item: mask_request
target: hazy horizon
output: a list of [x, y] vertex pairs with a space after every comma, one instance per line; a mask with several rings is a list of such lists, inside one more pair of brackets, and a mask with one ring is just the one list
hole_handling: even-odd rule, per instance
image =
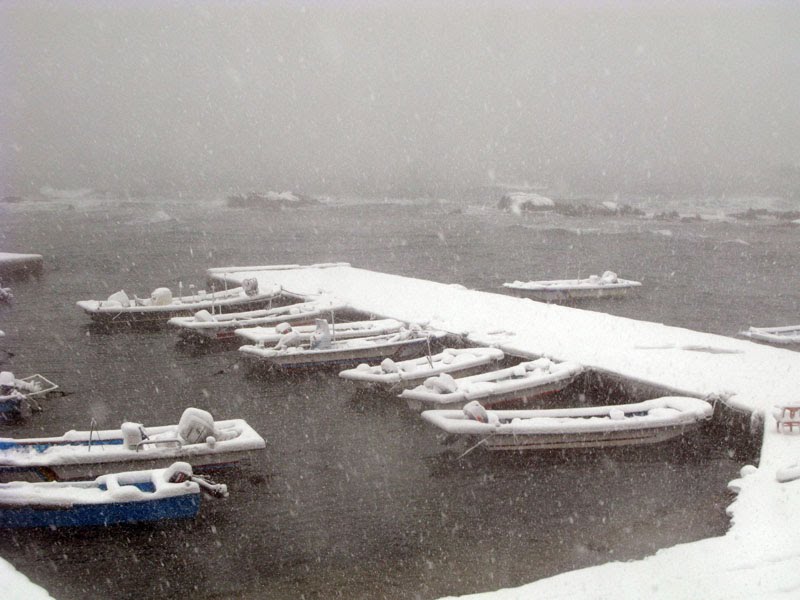
[[155, 2], [71, 2], [11, 1], [0, 3], [0, 127], [1, 193], [25, 194], [47, 186], [65, 189], [88, 187], [132, 191], [290, 189], [309, 192], [428, 193], [507, 182], [539, 183], [555, 188], [607, 191], [774, 191], [780, 169], [800, 169], [800, 5], [789, 3], [660, 3], [643, 7], [634, 3], [534, 2], [357, 3]]

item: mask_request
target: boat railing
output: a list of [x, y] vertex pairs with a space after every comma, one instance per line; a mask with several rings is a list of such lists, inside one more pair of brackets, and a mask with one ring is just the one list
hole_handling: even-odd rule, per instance
[[172, 443], [176, 444], [178, 449], [182, 449], [182, 440], [175, 438], [169, 439], [151, 439], [143, 440], [137, 443], [136, 448], [136, 452], [139, 452], [143, 446], [151, 444]]

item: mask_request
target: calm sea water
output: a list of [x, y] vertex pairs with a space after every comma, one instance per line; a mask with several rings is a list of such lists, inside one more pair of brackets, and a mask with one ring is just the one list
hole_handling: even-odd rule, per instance
[[393, 398], [356, 396], [334, 373], [314, 373], [292, 378], [256, 378], [240, 367], [236, 350], [193, 352], [178, 345], [171, 331], [107, 333], [93, 329], [74, 301], [106, 296], [119, 289], [144, 296], [157, 286], [205, 285], [205, 269], [212, 266], [347, 261], [356, 266], [491, 291], [514, 279], [580, 277], [610, 269], [645, 284], [639, 296], [588, 308], [731, 336], [746, 326], [797, 323], [800, 251], [798, 229], [759, 223], [665, 223], [635, 220], [595, 220], [508, 214], [454, 203], [358, 204], [275, 212], [229, 209], [219, 203], [169, 199], [120, 203], [25, 205], [0, 208], [0, 250], [44, 254], [46, 267], [41, 281], [13, 282], [16, 304], [0, 309], [2, 367], [23, 376], [37, 371], [57, 381], [68, 395], [45, 402], [45, 409], [24, 423], [0, 426], [1, 436], [57, 435], [71, 428], [86, 429], [94, 418], [101, 428], [116, 428], [125, 419], [152, 425], [176, 422], [185, 406], [205, 408], [219, 418], [245, 417], [267, 440], [267, 449], [256, 463], [218, 476], [232, 491], [227, 501], [204, 501], [196, 521], [91, 530], [6, 532], [0, 539], [0, 555], [61, 599], [186, 597], [201, 598], [430, 598], [510, 587], [575, 568], [646, 556], [659, 548], [724, 533], [729, 523], [723, 511], [731, 499], [724, 486], [748, 459], [719, 437], [656, 448], [498, 458], [476, 451], [459, 461], [460, 448], [443, 445], [433, 430]]

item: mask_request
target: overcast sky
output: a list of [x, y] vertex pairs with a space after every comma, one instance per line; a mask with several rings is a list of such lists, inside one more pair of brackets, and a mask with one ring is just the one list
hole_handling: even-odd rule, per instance
[[662, 3], [642, 8], [635, 2], [442, 2], [314, 2], [64, 1], [0, 1], [0, 192], [25, 194], [42, 186], [143, 191], [176, 190], [207, 191], [284, 190], [372, 193], [443, 192], [459, 187], [523, 181], [564, 185], [572, 190], [736, 188], [780, 165], [800, 163], [800, 3]]

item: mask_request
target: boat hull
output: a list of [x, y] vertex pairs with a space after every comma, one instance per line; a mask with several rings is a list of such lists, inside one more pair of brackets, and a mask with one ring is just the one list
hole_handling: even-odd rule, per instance
[[102, 451], [99, 447], [97, 452], [99, 460], [94, 461], [89, 457], [74, 458], [59, 464], [35, 464], [20, 466], [0, 465], [0, 483], [15, 481], [39, 482], [46, 481], [73, 481], [93, 478], [114, 472], [162, 468], [168, 467], [177, 460], [183, 460], [190, 463], [194, 472], [199, 474], [211, 472], [235, 465], [250, 462], [261, 450], [242, 450], [187, 456], [176, 452], [167, 456], [149, 457], [146, 452], [134, 454], [121, 460], [102, 461]]
[[800, 326], [785, 326], [783, 327], [750, 327], [748, 331], [742, 332], [742, 335], [761, 342], [783, 345], [800, 344]]
[[555, 449], [562, 449], [597, 448], [634, 445], [643, 445], [664, 442], [683, 435], [688, 431], [697, 428], [698, 424], [690, 425], [683, 424], [672, 426], [643, 429], [634, 429], [615, 431], [557, 434], [533, 434], [529, 435], [521, 434], [494, 435], [484, 439], [486, 448], [491, 451], [529, 451]]
[[[89, 315], [93, 322], [104, 325], [125, 324], [162, 324], [175, 317], [190, 317], [200, 310], [212, 308], [211, 302], [205, 305], [191, 305], [184, 307], [175, 306], [165, 307], [152, 307], [164, 310], [139, 310], [122, 308], [118, 310], [95, 310], [79, 302], [78, 305]], [[257, 310], [270, 303], [270, 298], [249, 300], [233, 303], [214, 303], [213, 310], [223, 313], [237, 311]]]
[[552, 289], [530, 289], [518, 288], [507, 286], [507, 288], [513, 296], [548, 302], [566, 302], [580, 300], [614, 298], [620, 298], [626, 296], [630, 291], [639, 286], [623, 286], [613, 287], [607, 286], [592, 288]]
[[542, 396], [562, 390], [573, 381], [574, 375], [561, 380], [549, 382], [527, 390], [516, 390], [477, 398], [463, 399], [453, 402], [433, 402], [410, 397], [406, 397], [407, 406], [413, 411], [420, 411], [432, 408], [441, 409], [459, 409], [473, 399], [478, 399], [486, 408], [494, 408], [511, 405], [525, 406], [536, 403]]
[[0, 527], [9, 528], [105, 526], [117, 524], [126, 524], [166, 520], [188, 519], [195, 517], [199, 509], [200, 501], [200, 494], [196, 493], [154, 500], [97, 504], [75, 505], [63, 508], [30, 506], [24, 507], [6, 507], [0, 504]]
[[229, 341], [237, 339], [236, 330], [273, 327], [286, 323], [294, 327], [312, 326], [319, 318], [346, 318], [355, 314], [342, 304], [322, 305], [318, 303], [305, 303], [301, 305], [287, 305], [280, 308], [251, 311], [230, 311], [212, 320], [198, 321], [195, 317], [170, 319], [169, 324], [178, 329], [179, 336], [184, 340], [205, 342], [212, 341]]
[[282, 354], [278, 356], [270, 356], [257, 353], [255, 349], [245, 352], [244, 347], [240, 349], [245, 355], [261, 364], [274, 368], [290, 370], [294, 369], [327, 368], [350, 366], [374, 359], [393, 358], [406, 358], [418, 353], [427, 346], [428, 341], [425, 337], [417, 339], [401, 341], [396, 343], [339, 350], [323, 350]]
[[662, 397], [631, 404], [627, 404], [550, 409], [485, 411], [479, 402], [473, 402], [462, 410], [430, 410], [422, 413], [422, 418], [449, 434], [462, 435], [471, 440], [479, 439], [473, 446], [483, 445], [489, 450], [542, 450], [568, 448], [596, 448], [616, 446], [653, 444], [670, 440], [698, 427], [713, 416], [713, 405], [706, 401], [689, 397]]
[[[422, 374], [422, 375], [410, 377], [405, 377], [390, 383], [352, 379], [348, 379], [357, 389], [366, 390], [396, 391], [410, 388], [422, 385], [427, 378], [433, 376], [430, 374]], [[492, 367], [491, 363], [486, 363], [457, 370], [448, 371], [446, 372], [452, 376], [464, 377], [481, 373]]]

